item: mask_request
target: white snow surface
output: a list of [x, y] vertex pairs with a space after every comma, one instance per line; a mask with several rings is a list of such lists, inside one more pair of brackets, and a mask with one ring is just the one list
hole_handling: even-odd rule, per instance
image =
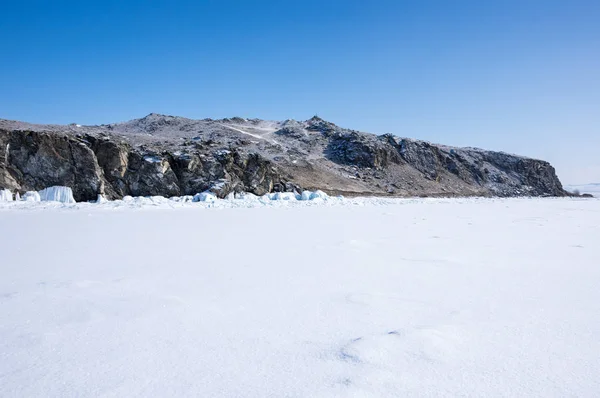
[[39, 190], [39, 194], [41, 201], [54, 201], [64, 203], [75, 203], [75, 202], [71, 188], [63, 186], [52, 186], [40, 191]]
[[390, 199], [366, 198], [307, 201], [251, 199], [220, 200], [210, 204], [151, 197], [103, 203], [10, 202], [0, 203], [0, 397], [413, 397], [488, 396], [521, 397], [596, 397], [600, 388], [600, 238], [600, 199]]

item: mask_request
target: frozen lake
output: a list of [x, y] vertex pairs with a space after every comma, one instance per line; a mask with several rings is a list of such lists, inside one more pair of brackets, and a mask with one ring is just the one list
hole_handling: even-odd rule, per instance
[[268, 206], [189, 204], [175, 208], [167, 203], [53, 205], [45, 203], [3, 203], [0, 210], [0, 397], [157, 397], [180, 396], [223, 397], [585, 396], [597, 397], [600, 385], [600, 199], [481, 199], [397, 200], [359, 199], [330, 205], [281, 203]]

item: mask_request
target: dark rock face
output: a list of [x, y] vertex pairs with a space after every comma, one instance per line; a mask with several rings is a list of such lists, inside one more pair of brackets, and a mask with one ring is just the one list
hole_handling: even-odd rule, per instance
[[126, 195], [139, 196], [167, 196], [190, 195], [210, 189], [221, 198], [234, 191], [245, 191], [260, 195], [271, 192], [275, 184], [286, 184], [269, 161], [256, 154], [244, 155], [236, 151], [217, 151], [211, 157], [200, 153], [181, 154], [141, 152], [125, 143], [116, 142], [106, 138], [100, 139], [91, 136], [77, 137], [59, 134], [0, 130], [0, 187], [21, 192], [44, 189], [49, 186], [58, 185], [71, 187], [76, 201], [94, 200], [100, 193], [111, 199], [120, 198]]
[[64, 135], [29, 132], [0, 132], [0, 154], [5, 160], [0, 177], [0, 186], [21, 191], [34, 190], [40, 190], [50, 186], [59, 185], [72, 187], [74, 197], [83, 200], [91, 199], [104, 190], [104, 181], [101, 170], [91, 149], [85, 143]]
[[553, 167], [547, 162], [496, 152], [473, 149], [453, 148], [433, 145], [426, 142], [404, 139], [396, 140], [390, 136], [386, 136], [388, 142], [396, 147], [403, 160], [422, 173], [425, 178], [438, 181], [445, 174], [450, 173], [469, 185], [487, 187], [492, 195], [503, 196], [517, 196], [521, 195], [542, 196], [564, 196], [565, 193]]
[[98, 126], [41, 126], [0, 120], [0, 187], [22, 192], [58, 185], [70, 186], [77, 201], [94, 200], [99, 193], [113, 199], [125, 196], [167, 196], [190, 195], [209, 190], [221, 198], [232, 192], [245, 191], [260, 195], [270, 192], [300, 192], [303, 187], [345, 194], [420, 196], [440, 195], [445, 196], [470, 195], [499, 196], [566, 196], [553, 168], [548, 162], [502, 153], [470, 148], [453, 148], [386, 134], [379, 136], [341, 128], [317, 117], [304, 122], [289, 120], [281, 123], [239, 118], [194, 120], [176, 117], [151, 114], [144, 118], [119, 124]]
[[279, 175], [277, 170], [272, 166], [270, 162], [267, 162], [257, 154], [252, 154], [242, 160], [241, 174], [237, 177], [241, 179], [242, 184], [248, 192], [251, 192], [257, 195], [263, 195], [273, 191], [274, 185], [279, 182]]
[[124, 180], [129, 189], [129, 194], [133, 196], [154, 196], [158, 195], [170, 197], [180, 195], [181, 191], [178, 185], [178, 180], [167, 159], [151, 154], [143, 155], [133, 151], [129, 153], [127, 170], [124, 177]]
[[108, 183], [105, 194], [110, 197], [121, 197], [127, 195], [129, 191], [125, 180], [125, 176], [128, 170], [129, 158], [129, 153], [130, 149], [128, 145], [115, 142], [108, 139], [96, 139], [93, 137], [87, 137], [88, 142], [92, 149], [103, 172], [104, 177]]
[[326, 153], [329, 157], [333, 161], [348, 165], [354, 165], [358, 167], [366, 168], [366, 167], [379, 169], [387, 167], [391, 163], [400, 163], [400, 157], [397, 151], [385, 142], [373, 136], [371, 137], [360, 134], [356, 132], [338, 133], [331, 136]]

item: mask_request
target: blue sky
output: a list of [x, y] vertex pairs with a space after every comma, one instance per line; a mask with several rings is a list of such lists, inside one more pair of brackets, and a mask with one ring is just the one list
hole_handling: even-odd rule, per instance
[[483, 147], [547, 159], [556, 167], [563, 183], [582, 183], [600, 180], [600, 2], [591, 0], [403, 1], [304, 0], [300, 1], [241, 1], [225, 0], [172, 1], [60, 1], [2, 0], [0, 20], [0, 117], [39, 123], [62, 123], [101, 124], [141, 117], [152, 112], [197, 118], [238, 116], [280, 120], [291, 118], [302, 120], [316, 114], [341, 126], [377, 133], [387, 132], [451, 145]]

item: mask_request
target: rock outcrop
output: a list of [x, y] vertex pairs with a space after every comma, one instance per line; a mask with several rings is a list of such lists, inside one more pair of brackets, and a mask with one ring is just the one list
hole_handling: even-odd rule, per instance
[[83, 142], [67, 134], [47, 133], [42, 133], [31, 131], [0, 131], [0, 186], [21, 192], [41, 190], [51, 186], [67, 186], [72, 188], [76, 199], [83, 200], [89, 200], [105, 189], [104, 179], [94, 153], [90, 147]]
[[77, 126], [35, 125], [19, 122], [0, 120], [0, 187], [16, 192], [38, 191], [51, 186], [66, 186], [72, 189], [76, 201], [96, 200], [99, 194], [111, 199], [127, 196], [177, 196], [209, 191], [222, 198], [232, 192], [248, 192], [258, 195], [276, 191], [285, 192], [320, 189], [333, 194], [420, 196], [522, 196], [562, 196], [566, 194], [551, 165], [544, 161], [503, 153], [470, 148], [454, 148], [391, 135], [375, 135], [342, 128], [316, 117], [304, 122], [292, 121], [272, 122], [255, 119], [192, 120], [178, 117], [151, 114], [144, 118], [117, 124], [97, 126]]

